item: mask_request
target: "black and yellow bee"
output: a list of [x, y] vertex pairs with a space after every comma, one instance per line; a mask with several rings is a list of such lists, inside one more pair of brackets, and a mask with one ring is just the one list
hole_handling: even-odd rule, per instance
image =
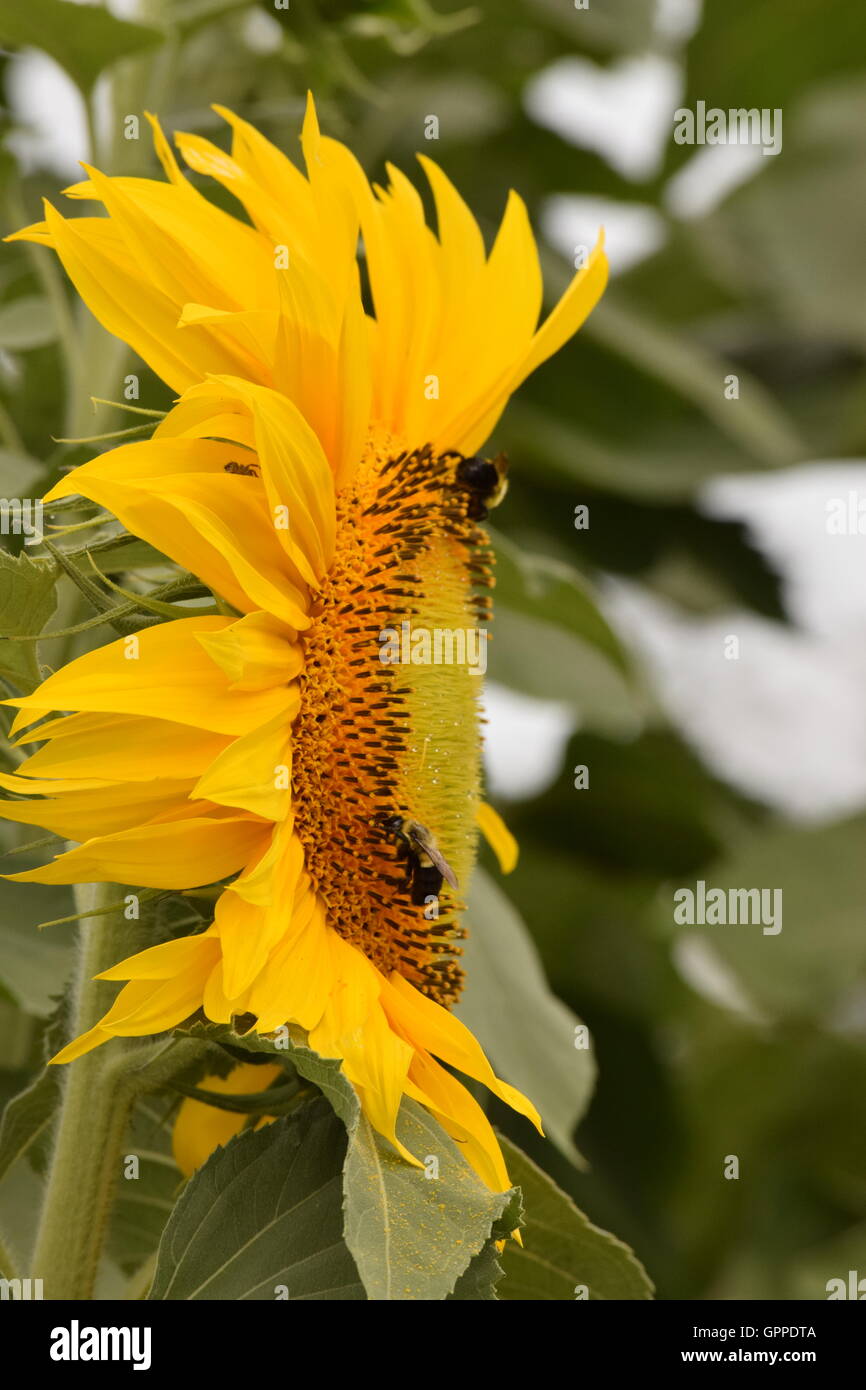
[[459, 886], [455, 873], [441, 852], [431, 832], [418, 821], [395, 814], [384, 813], [377, 819], [382, 828], [397, 844], [398, 858], [406, 860], [407, 868], [405, 887], [410, 893], [412, 903], [417, 906], [424, 906], [430, 896], [438, 896], [444, 879], [455, 891]]
[[508, 485], [507, 474], [509, 460], [501, 453], [491, 460], [478, 456], [466, 457], [452, 451], [443, 457], [457, 459], [453, 487], [470, 495], [467, 514], [473, 521], [483, 521], [490, 510], [499, 505], [506, 494]]

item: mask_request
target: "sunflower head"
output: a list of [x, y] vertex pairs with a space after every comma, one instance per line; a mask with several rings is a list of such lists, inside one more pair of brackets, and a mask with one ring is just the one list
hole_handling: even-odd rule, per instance
[[[396, 970], [434, 1000], [451, 1004], [459, 995], [459, 883], [468, 883], [475, 851], [477, 804], [480, 796], [478, 670], [465, 660], [465, 647], [489, 619], [490, 553], [483, 533], [469, 515], [473, 495], [458, 481], [453, 460], [438, 458], [428, 446], [411, 453], [386, 448], [368, 449], [351, 484], [337, 496], [337, 539], [333, 562], [312, 608], [313, 624], [302, 640], [305, 654], [300, 713], [294, 727], [296, 826], [309, 872], [339, 931], [387, 975]], [[418, 837], [402, 829], [415, 823], [431, 829], [446, 864], [454, 866], [449, 884]], [[464, 661], [441, 660], [454, 655], [457, 642], [463, 643]], [[438, 637], [440, 661], [432, 648]], [[441, 650], [446, 632], [451, 647]]]
[[77, 844], [44, 868], [13, 877], [46, 882], [111, 881], [178, 891], [218, 885], [214, 920], [199, 934], [154, 944], [104, 975], [127, 982], [106, 1017], [54, 1059], [65, 1062], [115, 1035], [151, 1035], [197, 1015], [270, 1033], [286, 1024], [301, 1028], [320, 1055], [339, 1058], [371, 1122], [411, 1162], [395, 1131], [403, 1095], [426, 1104], [492, 1188], [508, 1185], [499, 1147], [482, 1109], [453, 1073], [476, 1079], [537, 1123], [533, 1105], [494, 1074], [477, 1041], [450, 1011], [461, 991], [461, 920], [480, 825], [508, 868], [516, 857], [512, 840], [481, 796], [479, 706], [494, 574], [483, 519], [505, 493], [506, 462], [483, 448], [512, 391], [578, 329], [602, 293], [607, 269], [600, 245], [540, 326], [542, 288], [537, 253], [523, 202], [513, 193], [489, 251], [467, 206], [436, 164], [421, 158], [437, 209], [434, 233], [412, 182], [390, 166], [386, 186], [372, 186], [346, 147], [322, 136], [310, 101], [302, 137], [306, 175], [241, 119], [223, 111], [234, 137], [230, 154], [196, 136], [178, 135], [179, 150], [194, 173], [213, 177], [241, 201], [244, 219], [215, 208], [188, 180], [154, 120], [156, 147], [168, 180], [108, 178], [95, 169], [69, 196], [101, 203], [104, 216], [67, 219], [47, 205], [45, 221], [17, 235], [53, 247], [90, 309], [178, 394], [152, 439], [105, 453], [66, 477], [47, 498], [88, 497], [209, 587], [215, 601], [83, 656], [17, 701], [16, 733], [43, 746], [3, 786], [30, 799], [8, 803], [13, 818], [47, 827]]

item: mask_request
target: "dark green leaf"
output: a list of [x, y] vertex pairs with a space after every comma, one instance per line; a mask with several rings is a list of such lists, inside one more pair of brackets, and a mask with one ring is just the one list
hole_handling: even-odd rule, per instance
[[566, 701], [586, 725], [620, 737], [634, 736], [640, 728], [646, 699], [628, 683], [619, 669], [593, 647], [563, 628], [533, 619], [500, 603], [496, 610], [492, 641], [488, 649], [488, 675], [494, 681], [542, 699]]
[[[56, 607], [55, 577], [56, 571], [52, 562], [32, 559], [25, 553], [15, 557], [0, 548], [0, 634], [7, 636], [33, 635], [42, 631]], [[0, 640], [0, 674], [27, 694], [42, 680], [34, 644]]]
[[684, 103], [693, 107], [698, 98], [706, 101], [707, 107], [786, 107], [808, 83], [861, 69], [862, 12], [847, 0], [800, 0], [786, 15], [787, 22], [779, 23], [779, 11], [772, 0], [726, 0], [725, 5], [705, 5], [701, 23], [689, 46], [687, 70], [690, 86]]
[[417, 1103], [404, 1099], [397, 1125], [398, 1138], [426, 1167], [416, 1168], [404, 1160], [369, 1124], [337, 1060], [319, 1058], [293, 1033], [289, 1050], [253, 1033], [239, 1037], [226, 1028], [215, 1029], [198, 1024], [192, 1034], [293, 1062], [299, 1073], [320, 1088], [348, 1130], [349, 1140], [344, 1172], [345, 1238], [371, 1300], [445, 1299], [473, 1255], [484, 1247], [494, 1225], [508, 1209], [509, 1193], [492, 1194], [471, 1169], [436, 1120]]
[[232, 1113], [275, 1116], [286, 1113], [298, 1105], [298, 1082], [277, 1086], [271, 1086], [261, 1091], [243, 1094], [229, 1094], [176, 1082], [172, 1087], [184, 1096]]
[[862, 816], [822, 827], [773, 828], [751, 836], [725, 858], [710, 865], [700, 874], [707, 891], [718, 888], [728, 895], [731, 890], [763, 890], [765, 899], [744, 900], [735, 923], [675, 925], [673, 893], [680, 888], [696, 892], [696, 878], [671, 884], [659, 902], [659, 919], [669, 933], [685, 933], [706, 943], [730, 968], [755, 1011], [782, 1018], [829, 1019], [866, 967], [866, 934], [863, 927], [862, 847], [866, 838], [866, 817]]
[[[64, 988], [73, 964], [74, 941], [71, 935], [60, 930], [50, 936], [38, 933], [37, 924], [48, 917], [61, 915], [60, 908], [68, 912], [72, 901], [69, 889], [1, 881], [0, 889], [0, 977], [11, 995], [27, 1013], [45, 1017], [51, 1013], [56, 997]], [[23, 866], [7, 859], [4, 865], [7, 872]]]
[[272, 1300], [280, 1298], [341, 1301], [364, 1299], [364, 1291], [342, 1233], [342, 1168], [346, 1147], [345, 1129], [325, 1101], [315, 1101], [297, 1113], [255, 1132], [248, 1130], [217, 1151], [190, 1180], [168, 1222], [159, 1249], [156, 1274], [149, 1298], [156, 1300]]
[[28, 1087], [12, 1099], [5, 1108], [0, 1123], [0, 1178], [21, 1157], [29, 1151], [48, 1131], [59, 1102], [61, 1077], [58, 1068], [46, 1067]]
[[[790, 420], [768, 392], [738, 366], [717, 356], [703, 345], [656, 322], [621, 296], [608, 296], [588, 325], [587, 333], [700, 408], [721, 432], [765, 467], [793, 464], [804, 457], [804, 448]], [[740, 377], [741, 396], [736, 400], [727, 400], [724, 393], [725, 377], [735, 371]]]
[[644, 1300], [653, 1298], [653, 1287], [643, 1267], [626, 1244], [591, 1223], [543, 1171], [509, 1141], [502, 1139], [504, 1153], [512, 1179], [520, 1186], [527, 1214], [521, 1233], [524, 1246], [509, 1240], [500, 1258], [506, 1275], [497, 1288], [498, 1299], [513, 1301], [564, 1301], [587, 1296], [591, 1300]]
[[94, 5], [74, 5], [63, 0], [28, 0], [25, 5], [16, 0], [0, 0], [0, 42], [16, 46], [32, 46], [50, 54], [69, 74], [85, 94], [89, 93], [100, 73], [119, 59], [133, 55], [162, 42], [164, 36], [156, 30], [116, 18], [103, 7]]
[[[171, 1135], [174, 1108], [164, 1095], [156, 1093], [142, 1096], [135, 1105], [124, 1144], [120, 1177], [116, 1186], [108, 1240], [108, 1253], [126, 1274], [131, 1274], [155, 1254], [164, 1228], [173, 1209], [183, 1180], [172, 1156]], [[136, 1169], [128, 1161], [132, 1156], [138, 1160]]]
[[507, 1208], [510, 1193], [492, 1194], [465, 1162], [455, 1146], [432, 1116], [418, 1104], [404, 1100], [397, 1126], [398, 1138], [426, 1167], [417, 1169], [406, 1162], [374, 1131], [364, 1115], [360, 1115], [346, 1161], [346, 1238], [371, 1299], [392, 1301], [445, 1299], [472, 1256], [484, 1247], [494, 1223]]
[[572, 1143], [575, 1128], [590, 1102], [597, 1071], [591, 1047], [579, 1047], [578, 1018], [550, 990], [530, 934], [513, 905], [492, 879], [479, 867], [473, 878], [469, 901], [469, 936], [464, 953], [467, 981], [457, 1012], [478, 1038], [499, 1074], [526, 1094], [539, 1109], [547, 1136], [574, 1161], [580, 1158]]
[[496, 557], [496, 598], [513, 610], [568, 630], [603, 654], [625, 673], [629, 674], [629, 663], [621, 644], [600, 611], [588, 584], [576, 570], [558, 560], [539, 555], [527, 554], [505, 536], [495, 534], [493, 538]]
[[490, 1242], [473, 1258], [468, 1267], [460, 1277], [447, 1300], [454, 1301], [493, 1301], [497, 1300], [496, 1285], [503, 1276], [504, 1271], [499, 1261], [499, 1253], [494, 1242]]

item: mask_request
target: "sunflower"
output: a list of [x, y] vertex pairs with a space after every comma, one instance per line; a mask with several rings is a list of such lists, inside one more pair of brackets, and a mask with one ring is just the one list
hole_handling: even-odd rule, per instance
[[[607, 269], [600, 243], [543, 324], [540, 265], [525, 206], [512, 192], [490, 253], [465, 202], [435, 163], [420, 157], [435, 203], [437, 231], [428, 227], [420, 194], [400, 171], [389, 166], [387, 187], [371, 186], [347, 147], [321, 135], [310, 99], [301, 137], [307, 177], [250, 125], [217, 107], [233, 129], [231, 155], [196, 135], [176, 136], [188, 167], [217, 180], [240, 201], [248, 221], [215, 208], [184, 176], [156, 121], [150, 118], [166, 181], [106, 177], [94, 169], [68, 194], [101, 203], [106, 215], [68, 220], [47, 204], [43, 221], [16, 236], [53, 247], [91, 312], [160, 375], [178, 397], [149, 440], [119, 447], [78, 468], [47, 495], [88, 497], [211, 588], [221, 610], [167, 621], [85, 654], [19, 700], [13, 734], [42, 745], [2, 787], [42, 799], [6, 803], [10, 818], [44, 827], [76, 843], [47, 866], [9, 877], [43, 883], [118, 882], [170, 891], [219, 885], [213, 923], [200, 933], [155, 944], [99, 977], [127, 982], [102, 1020], [53, 1058], [67, 1063], [114, 1036], [150, 1036], [198, 1016], [271, 1034], [288, 1023], [303, 1030], [316, 1053], [339, 1060], [372, 1125], [414, 1164], [395, 1132], [401, 1099], [409, 1095], [432, 1111], [491, 1189], [509, 1185], [499, 1146], [482, 1109], [454, 1072], [473, 1078], [538, 1125], [533, 1104], [495, 1075], [477, 1041], [451, 1010], [460, 993], [461, 894], [470, 878], [479, 826], [508, 869], [517, 853], [508, 832], [481, 797], [478, 672], [461, 661], [385, 661], [382, 633], [477, 633], [490, 614], [491, 554], [482, 526], [488, 475], [477, 456], [514, 389], [578, 329], [603, 292]], [[414, 825], [436, 840], [432, 858], [410, 836]]]

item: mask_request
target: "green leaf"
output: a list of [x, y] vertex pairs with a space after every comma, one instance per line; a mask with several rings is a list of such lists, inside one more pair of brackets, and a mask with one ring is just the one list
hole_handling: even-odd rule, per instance
[[0, 1179], [4, 1176], [10, 1167], [30, 1150], [49, 1129], [59, 1102], [61, 1076], [58, 1068], [46, 1067], [27, 1088], [12, 1099], [5, 1107], [0, 1124]]
[[[568, 743], [562, 769], [555, 782], [530, 803], [518, 803], [509, 809], [509, 826], [526, 852], [530, 867], [540, 848], [556, 850], [574, 863], [578, 856], [606, 866], [623, 880], [638, 873], [651, 882], [696, 872], [711, 859], [719, 858], [728, 844], [727, 834], [736, 826], [746, 833], [757, 815], [756, 809], [709, 773], [685, 743], [669, 729], [651, 729], [627, 744], [580, 731]], [[586, 768], [587, 785], [581, 790], [575, 788], [575, 769]]]
[[[9, 993], [27, 1013], [42, 1017], [50, 1015], [55, 1005], [56, 998], [63, 990], [73, 965], [74, 939], [69, 933], [58, 933], [56, 937], [40, 934], [36, 929], [38, 923], [48, 917], [61, 915], [60, 908], [68, 912], [72, 894], [68, 888], [50, 888], [40, 885], [15, 883], [2, 881], [0, 887], [0, 978]], [[13, 869], [21, 866], [13, 863]]]
[[31, 46], [46, 52], [62, 66], [86, 95], [90, 92], [99, 74], [118, 60], [138, 53], [163, 41], [164, 36], [156, 30], [116, 18], [103, 7], [94, 5], [74, 5], [63, 0], [27, 0], [26, 5], [17, 0], [0, 0], [0, 42], [16, 46]]
[[39, 462], [28, 455], [15, 450], [0, 448], [0, 492], [4, 498], [16, 497], [20, 498], [31, 497], [40, 491], [40, 481], [44, 468]]
[[14, 1098], [17, 1085], [29, 1082], [28, 1074], [33, 1065], [33, 1042], [39, 1027], [38, 1020], [23, 1011], [7, 987], [0, 980], [0, 1055], [4, 1061], [2, 1070], [5, 1075], [0, 1075], [0, 1108]]
[[499, 1261], [499, 1253], [494, 1242], [488, 1242], [484, 1249], [475, 1256], [457, 1282], [452, 1293], [448, 1295], [448, 1301], [493, 1301], [497, 1299], [496, 1286], [503, 1276], [504, 1271]]
[[186, 1097], [231, 1113], [276, 1116], [294, 1109], [299, 1102], [297, 1080], [291, 1080], [287, 1084], [278, 1086], [271, 1085], [259, 1092], [240, 1094], [227, 1094], [177, 1082], [173, 1083], [173, 1089]]
[[[132, 1280], [125, 1296], [142, 1297], [152, 1279], [159, 1242], [185, 1180], [174, 1161], [172, 1138], [179, 1101], [161, 1087], [177, 1084], [182, 1077], [187, 1083], [212, 1075], [226, 1076], [235, 1062], [224, 1049], [210, 1042], [192, 1043], [186, 1039], [167, 1041], [164, 1051], [145, 1066], [138, 1075], [145, 1092], [135, 1101], [124, 1143], [121, 1176], [115, 1191], [108, 1240], [108, 1252], [117, 1265]], [[136, 1167], [126, 1161], [132, 1156], [138, 1160]], [[161, 914], [156, 911], [154, 928]]]
[[523, 1210], [522, 1195], [519, 1188], [513, 1188], [509, 1203], [493, 1226], [492, 1237], [478, 1254], [474, 1256], [468, 1267], [460, 1277], [448, 1299], [452, 1301], [493, 1301], [497, 1300], [496, 1286], [505, 1273], [499, 1260], [500, 1251], [498, 1246], [523, 1224]]
[[[866, 211], [861, 193], [864, 148], [861, 98], [855, 88], [849, 106], [838, 93], [828, 93], [823, 105], [831, 111], [822, 121], [822, 103], [810, 103], [789, 141], [787, 130], [783, 158], [766, 160], [773, 167], [769, 174], [749, 182], [691, 230], [700, 249], [729, 280], [735, 280], [748, 303], [761, 295], [780, 324], [780, 331], [802, 338], [831, 338], [861, 353], [866, 340], [865, 283], [862, 249], [866, 232]], [[827, 228], [825, 212], [828, 207], [835, 209], [832, 255], [827, 254]], [[847, 131], [839, 118], [850, 109], [853, 113], [852, 128]], [[859, 452], [863, 435], [857, 432], [852, 447]], [[812, 272], [805, 278], [800, 271], [806, 263]], [[799, 394], [794, 382], [792, 407]]]
[[396, 1129], [401, 1143], [428, 1166], [416, 1169], [405, 1161], [374, 1131], [364, 1115], [359, 1117], [346, 1160], [345, 1183], [346, 1238], [371, 1300], [442, 1300], [450, 1293], [471, 1258], [485, 1246], [493, 1226], [509, 1204], [511, 1193], [492, 1194], [468, 1165], [435, 1119], [419, 1104], [404, 1100]]
[[3, 1243], [9, 1252], [17, 1271], [24, 1270], [29, 1262], [36, 1235], [36, 1228], [42, 1201], [43, 1182], [28, 1164], [17, 1164], [0, 1185], [0, 1223], [3, 1233]]
[[439, 1175], [428, 1179], [426, 1170], [409, 1165], [369, 1124], [337, 1060], [319, 1058], [293, 1033], [289, 1050], [255, 1034], [233, 1035], [229, 1029], [196, 1024], [190, 1033], [225, 1045], [292, 1061], [299, 1073], [319, 1087], [349, 1131], [344, 1176], [345, 1238], [371, 1300], [445, 1299], [472, 1258], [487, 1243], [494, 1225], [507, 1210], [512, 1193], [491, 1194], [435, 1119], [417, 1103], [404, 1099], [397, 1125], [398, 1138], [420, 1161], [438, 1160], [428, 1168]]
[[343, 1074], [340, 1060], [322, 1058], [306, 1046], [301, 1030], [288, 1030], [276, 1039], [253, 1032], [239, 1033], [227, 1026], [198, 1022], [187, 1028], [176, 1030], [178, 1036], [195, 1038], [218, 1044], [240, 1059], [248, 1052], [285, 1063], [291, 1062], [299, 1073], [319, 1088], [348, 1129], [355, 1122], [359, 1109], [357, 1099], [350, 1084]]
[[164, 1231], [150, 1300], [274, 1300], [283, 1286], [289, 1299], [363, 1300], [364, 1291], [342, 1234], [341, 1173], [346, 1147], [345, 1129], [325, 1101], [317, 1101], [257, 1132], [247, 1131], [216, 1151], [188, 1183]]
[[[740, 366], [718, 356], [698, 342], [665, 326], [629, 303], [623, 295], [608, 295], [585, 329], [588, 336], [608, 347], [638, 368], [676, 391], [703, 411], [711, 422], [734, 443], [767, 468], [793, 464], [804, 458], [805, 448], [790, 420], [768, 391], [756, 380], [748, 377]], [[735, 403], [724, 397], [725, 376], [733, 372], [739, 376], [741, 395]]]
[[[124, 1144], [122, 1168], [112, 1209], [107, 1248], [110, 1256], [125, 1273], [130, 1274], [153, 1256], [158, 1247], [162, 1233], [174, 1207], [182, 1177], [173, 1159], [171, 1146], [172, 1110], [164, 1095], [152, 1094], [141, 1097], [134, 1108]], [[127, 1176], [127, 1158], [134, 1155], [138, 1160], [138, 1177]]]
[[[728, 0], [724, 6], [704, 5], [701, 23], [689, 45], [687, 67], [689, 90], [684, 104], [693, 107], [698, 98], [706, 101], [707, 107], [788, 107], [807, 85], [861, 70], [862, 12], [846, 0], [800, 0], [790, 14], [791, 23], [779, 24], [779, 12], [772, 3], [755, 4], [753, 0]], [[691, 153], [690, 147], [684, 147], [683, 154]]]
[[714, 888], [729, 890], [766, 890], [766, 905], [777, 921], [752, 921], [753, 910], [745, 899], [737, 924], [675, 925], [673, 892], [680, 887], [696, 891], [696, 879], [671, 885], [659, 900], [659, 920], [669, 933], [686, 934], [707, 944], [734, 973], [749, 1003], [760, 1012], [779, 1019], [833, 1020], [866, 968], [866, 934], [863, 927], [863, 846], [866, 841], [866, 815], [826, 826], [801, 828], [782, 827], [751, 834], [737, 850], [700, 872], [708, 893]]
[[[33, 560], [25, 553], [15, 557], [0, 548], [0, 634], [7, 636], [30, 635], [41, 632], [56, 608], [55, 567], [50, 561]], [[26, 693], [30, 693], [42, 680], [34, 644], [0, 640], [0, 674]]]
[[591, 1048], [576, 1048], [578, 1018], [550, 991], [532, 938], [515, 908], [494, 881], [480, 868], [475, 872], [469, 897], [469, 933], [463, 956], [467, 978], [457, 1013], [478, 1038], [499, 1074], [526, 1094], [539, 1109], [547, 1136], [572, 1160], [581, 1161], [573, 1143], [573, 1132], [589, 1103], [595, 1083], [596, 1066]]
[[500, 1136], [509, 1172], [522, 1191], [527, 1216], [522, 1231], [523, 1247], [509, 1241], [500, 1258], [506, 1275], [497, 1288], [498, 1299], [509, 1301], [572, 1301], [584, 1285], [590, 1300], [645, 1300], [653, 1298], [653, 1285], [632, 1250], [616, 1237], [594, 1225], [536, 1164], [514, 1145]]
[[496, 609], [493, 640], [488, 647], [488, 678], [541, 699], [563, 701], [571, 706], [583, 725], [620, 738], [634, 737], [640, 730], [647, 698], [627, 682], [622, 672], [595, 648], [565, 629], [512, 610], [503, 602]]
[[[554, 408], [543, 408], [520, 396], [509, 406], [507, 439], [510, 454], [525, 464], [527, 478], [534, 482], [547, 479], [570, 486], [574, 503], [589, 503], [592, 517], [595, 490], [632, 500], [643, 505], [688, 502], [707, 480], [719, 474], [753, 470], [761, 464], [755, 456], [733, 445], [716, 429], [708, 430], [703, 419], [695, 416], [664, 429], [648, 419], [646, 411], [636, 413], [644, 431], [635, 439], [619, 439], [613, 427], [606, 430], [598, 421], [570, 418]], [[669, 400], [668, 393], [652, 392], [657, 402]], [[640, 517], [645, 527], [649, 522], [645, 510]], [[608, 361], [604, 363], [607, 374], [611, 375]]]
[[24, 351], [44, 346], [57, 337], [57, 327], [51, 303], [43, 296], [27, 295], [0, 306], [0, 349], [11, 351]]
[[524, 552], [511, 540], [499, 533], [492, 536], [496, 557], [496, 598], [515, 611], [566, 629], [595, 648], [619, 667], [625, 674], [629, 674], [629, 661], [618, 639], [601, 613], [587, 583], [579, 573], [570, 566], [556, 559]]

